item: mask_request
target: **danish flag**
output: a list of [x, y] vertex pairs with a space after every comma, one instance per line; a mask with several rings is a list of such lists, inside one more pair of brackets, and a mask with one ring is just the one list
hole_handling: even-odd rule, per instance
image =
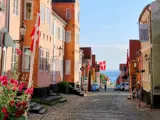
[[33, 53], [33, 44], [35, 40], [34, 41], [35, 37], [34, 39], [35, 34], [38, 34], [35, 36], [37, 36], [36, 40], [36, 44], [40, 43], [39, 42], [40, 32], [39, 27], [40, 29], [40, 13], [38, 10], [37, 17], [37, 18], [35, 26], [34, 26], [31, 34], [30, 35], [31, 39], [32, 37], [32, 41], [30, 49]]
[[106, 61], [101, 61], [103, 62], [99, 62], [100, 68], [100, 70], [105, 71], [106, 69]]

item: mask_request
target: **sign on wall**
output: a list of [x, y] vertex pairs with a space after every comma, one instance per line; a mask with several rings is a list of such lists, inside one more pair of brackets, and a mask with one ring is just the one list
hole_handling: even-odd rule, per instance
[[149, 40], [149, 35], [148, 24], [139, 24], [139, 38], [140, 42], [148, 42]]

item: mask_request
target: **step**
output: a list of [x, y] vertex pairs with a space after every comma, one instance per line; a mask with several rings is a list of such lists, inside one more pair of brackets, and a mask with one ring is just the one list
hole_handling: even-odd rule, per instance
[[47, 109], [42, 107], [38, 112], [38, 114], [44, 114], [47, 110]]
[[61, 98], [61, 96], [50, 96], [46, 98], [43, 100], [50, 102], [55, 101], [53, 100], [57, 100]]
[[38, 113], [38, 112], [42, 107], [43, 106], [37, 103], [32, 109], [31, 107], [29, 111], [36, 113]]
[[62, 99], [58, 102], [63, 103], [67, 101], [68, 100], [64, 99]]
[[34, 102], [30, 102], [29, 105], [30, 108], [32, 108], [37, 104], [39, 103]]
[[51, 96], [57, 96], [57, 93], [51, 93]]

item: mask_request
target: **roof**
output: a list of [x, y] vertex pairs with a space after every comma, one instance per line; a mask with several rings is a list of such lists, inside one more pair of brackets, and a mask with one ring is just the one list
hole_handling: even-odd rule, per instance
[[126, 68], [126, 64], [123, 63], [119, 65], [119, 69], [121, 72], [124, 68], [125, 66]]
[[52, 11], [52, 14], [65, 25], [67, 24], [56, 12]]
[[75, 3], [77, 1], [75, 0], [52, 0], [53, 3], [63, 3], [61, 2], [66, 3]]
[[92, 57], [92, 52], [91, 47], [82, 47], [79, 49], [83, 50], [84, 58], [85, 59], [91, 59]]
[[136, 55], [137, 51], [139, 51], [141, 48], [141, 42], [138, 40], [130, 40], [129, 43], [129, 52], [130, 60], [136, 60], [137, 54]]
[[140, 14], [138, 21], [140, 24], [140, 21], [146, 9], [147, 10], [149, 8], [150, 4], [149, 4], [145, 6]]

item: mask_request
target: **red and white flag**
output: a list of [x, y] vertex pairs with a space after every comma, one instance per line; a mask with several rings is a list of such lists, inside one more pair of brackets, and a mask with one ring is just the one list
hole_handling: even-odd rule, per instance
[[[31, 34], [30, 35], [31, 39], [32, 37], [32, 41], [30, 49], [33, 53], [33, 46], [35, 39], [34, 41], [35, 37], [34, 39], [35, 34], [37, 34], [36, 37], [37, 35], [36, 44], [40, 43], [39, 42], [40, 32], [39, 28], [40, 26], [40, 13], [38, 10], [37, 17], [38, 21], [37, 19], [36, 22], [35, 26], [34, 26]], [[37, 32], [36, 33], [36, 31], [37, 31]]]
[[100, 70], [105, 71], [106, 69], [106, 61], [101, 61], [103, 62], [99, 62], [100, 68]]

